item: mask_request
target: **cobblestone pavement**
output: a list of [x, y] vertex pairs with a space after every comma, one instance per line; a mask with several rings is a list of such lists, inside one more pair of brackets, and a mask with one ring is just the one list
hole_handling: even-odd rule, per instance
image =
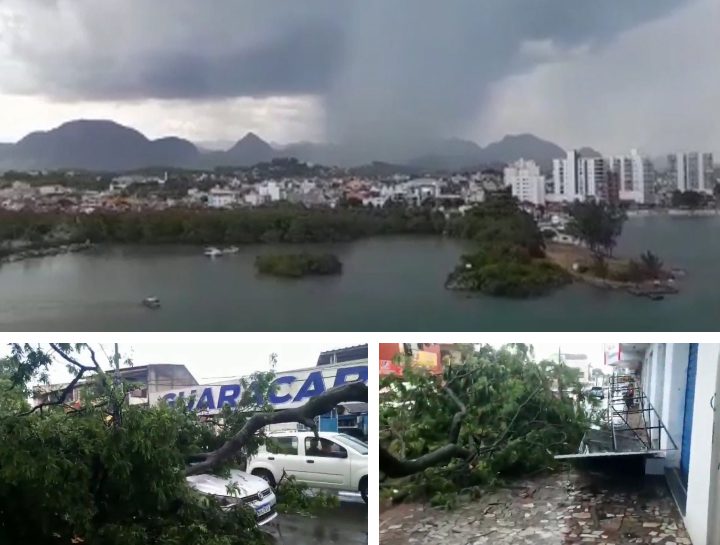
[[662, 479], [610, 480], [589, 473], [567, 472], [525, 480], [485, 495], [452, 511], [446, 511], [419, 504], [398, 505], [382, 511], [380, 518], [380, 544], [385, 545], [436, 545], [571, 545], [578, 544], [619, 545], [634, 544], [687, 545], [691, 543], [675, 505]]

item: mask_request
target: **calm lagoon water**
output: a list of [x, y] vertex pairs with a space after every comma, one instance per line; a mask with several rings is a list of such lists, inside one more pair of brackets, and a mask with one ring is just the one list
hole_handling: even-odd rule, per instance
[[[459, 241], [429, 237], [397, 237], [368, 239], [345, 244], [303, 245], [307, 248], [336, 252], [345, 265], [342, 276], [291, 280], [257, 276], [253, 261], [259, 253], [278, 251], [278, 245], [244, 246], [238, 254], [211, 260], [202, 255], [202, 248], [182, 246], [114, 246], [94, 248], [90, 252], [29, 260], [0, 266], [0, 331], [444, 331], [720, 331], [720, 216], [706, 217], [654, 217], [629, 219], [616, 251], [617, 255], [634, 256], [650, 248], [669, 265], [689, 270], [678, 295], [657, 302], [574, 283], [549, 296], [530, 300], [511, 300], [449, 292], [442, 287], [446, 277], [468, 245]], [[160, 298], [163, 308], [152, 311], [139, 304], [149, 294]], [[282, 249], [298, 251], [297, 245]]]

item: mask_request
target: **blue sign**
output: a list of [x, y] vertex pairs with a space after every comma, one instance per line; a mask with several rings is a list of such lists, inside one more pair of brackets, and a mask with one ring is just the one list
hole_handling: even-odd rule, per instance
[[[324, 392], [328, 389], [359, 380], [367, 383], [368, 375], [367, 363], [360, 365], [352, 365], [314, 368], [307, 370], [278, 374], [271, 384], [267, 399], [268, 403], [278, 409], [286, 409], [303, 405], [310, 399]], [[173, 390], [160, 393], [160, 398], [172, 406], [178, 399], [187, 399], [189, 408], [214, 413], [219, 412], [225, 405], [236, 407], [245, 394], [242, 383], [200, 386], [189, 389]], [[260, 391], [255, 396], [257, 405], [265, 404]], [[251, 392], [258, 387], [252, 382], [246, 389]]]

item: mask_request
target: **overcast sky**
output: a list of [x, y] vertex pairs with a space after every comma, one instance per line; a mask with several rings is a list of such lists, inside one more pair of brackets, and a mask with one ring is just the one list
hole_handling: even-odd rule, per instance
[[[276, 371], [287, 371], [315, 366], [320, 352], [345, 347], [344, 343], [230, 343], [206, 342], [166, 343], [121, 343], [119, 347], [122, 357], [132, 359], [134, 365], [162, 363], [184, 364], [201, 384], [220, 382], [247, 375], [257, 371], [269, 371], [269, 355], [274, 352], [278, 355]], [[535, 360], [552, 359], [557, 360], [558, 348], [564, 355], [584, 355], [587, 359], [567, 359], [568, 365], [586, 369], [588, 364], [602, 368], [604, 363], [604, 352], [602, 343], [564, 343], [559, 345], [551, 343], [533, 344]], [[61, 383], [70, 379], [61, 359], [50, 368], [50, 383]], [[106, 357], [112, 355], [115, 346], [111, 343], [92, 343], [105, 368], [109, 368]], [[378, 368], [372, 361], [376, 352], [373, 344], [370, 350], [370, 369]], [[0, 355], [9, 355], [9, 346], [4, 342], [0, 347]], [[499, 348], [504, 343], [491, 343], [494, 347]]]
[[[276, 352], [278, 356], [276, 371], [293, 370], [315, 366], [320, 352], [346, 346], [329, 343], [309, 343], [305, 344], [281, 343], [254, 344], [244, 343], [214, 343], [148, 343], [120, 344], [119, 349], [123, 358], [129, 357], [135, 365], [144, 365], [154, 363], [163, 363], [184, 364], [201, 384], [219, 382], [251, 374], [256, 371], [269, 371], [269, 355]], [[60, 359], [50, 370], [50, 383], [58, 383], [68, 381], [70, 377]], [[92, 344], [99, 356], [112, 355], [114, 348], [112, 343]], [[9, 349], [5, 343], [2, 347], [2, 354], [9, 354]], [[108, 361], [105, 357], [100, 364]], [[109, 368], [109, 364], [102, 366]], [[81, 358], [87, 357], [86, 353]]]
[[716, 0], [373, 0], [305, 0], [285, 3], [260, 0], [0, 0], [0, 141], [14, 141], [33, 130], [50, 128], [72, 118], [111, 118], [156, 137], [172, 134], [198, 141], [235, 140], [251, 129], [270, 141], [331, 140], [380, 149], [403, 149], [424, 138], [455, 136], [470, 137], [483, 144], [509, 133], [531, 132], [565, 146], [591, 145], [607, 153], [622, 152], [635, 146], [654, 154], [681, 148], [720, 151], [719, 113], [720, 75], [715, 58], [720, 47], [720, 2]]

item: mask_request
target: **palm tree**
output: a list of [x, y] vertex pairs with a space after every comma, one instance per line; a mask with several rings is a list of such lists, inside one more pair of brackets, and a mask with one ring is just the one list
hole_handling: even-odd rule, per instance
[[663, 266], [663, 262], [659, 258], [659, 257], [648, 250], [640, 256], [643, 268], [645, 273], [650, 277], [655, 279], [659, 276], [662, 271]]

